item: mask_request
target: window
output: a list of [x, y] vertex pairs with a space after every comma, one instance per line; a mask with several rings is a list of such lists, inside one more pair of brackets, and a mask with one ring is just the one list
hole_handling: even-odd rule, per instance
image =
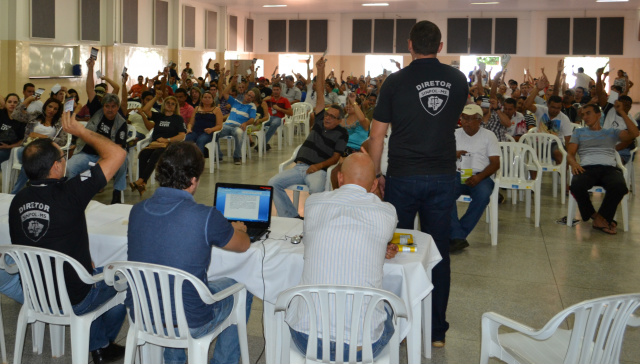
[[491, 77], [495, 76], [497, 72], [501, 71], [502, 69], [499, 56], [460, 56], [460, 70], [466, 75], [468, 80], [469, 73], [478, 67], [480, 61], [486, 64], [486, 72], [491, 71]]
[[[279, 57], [278, 70], [276, 73], [291, 75], [292, 70], [295, 74], [299, 73], [305, 78], [307, 74], [307, 66], [306, 62], [310, 55], [304, 54], [291, 54], [280, 54]], [[311, 68], [315, 67], [313, 56], [311, 56], [310, 67]], [[327, 74], [331, 71], [325, 70], [326, 74]], [[265, 71], [269, 74], [268, 72], [273, 72], [270, 70]]]
[[401, 69], [403, 66], [403, 56], [395, 55], [365, 55], [365, 72], [372, 77], [376, 77], [383, 74], [384, 70], [388, 73], [398, 71], [395, 61], [399, 62]]
[[[595, 80], [596, 70], [606, 65], [605, 72], [609, 71], [609, 57], [564, 57], [564, 73], [566, 73], [566, 81], [571, 89], [575, 87], [576, 77], [572, 74], [578, 72], [578, 68], [580, 67], [584, 68], [584, 73], [591, 77]], [[607, 77], [605, 84], [605, 89], [609, 90], [610, 79]], [[550, 79], [549, 82], [553, 83], [554, 79]], [[552, 77], [549, 73], [547, 77]], [[616, 75], [612, 75], [615, 79]]]

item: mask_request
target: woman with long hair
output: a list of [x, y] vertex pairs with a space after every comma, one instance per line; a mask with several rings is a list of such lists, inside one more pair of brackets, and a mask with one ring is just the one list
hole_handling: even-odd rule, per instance
[[250, 143], [250, 147], [254, 147], [255, 143], [251, 137], [251, 133], [262, 129], [262, 123], [263, 123], [269, 120], [270, 116], [268, 112], [268, 107], [266, 103], [261, 96], [261, 91], [256, 87], [251, 90], [255, 96], [253, 101], [256, 106], [256, 117], [254, 121], [253, 125], [248, 126], [247, 133], [249, 136]]
[[[46, 138], [52, 139], [58, 146], [62, 147], [66, 145], [68, 139], [67, 134], [62, 128], [61, 117], [63, 110], [63, 106], [59, 99], [52, 97], [44, 103], [41, 113], [29, 113], [26, 111], [27, 107], [23, 105], [19, 105], [14, 111], [12, 115], [14, 119], [26, 124], [23, 142], [23, 146], [18, 148], [18, 159], [22, 161], [22, 153], [25, 147], [34, 140]], [[15, 194], [21, 190], [28, 180], [23, 167], [11, 193]]]
[[[15, 120], [13, 115], [19, 103], [19, 99], [18, 95], [14, 93], [10, 93], [3, 99], [0, 95], [0, 164], [10, 158], [11, 150], [12, 148], [20, 146], [24, 137], [25, 124]], [[28, 98], [29, 103], [36, 99], [33, 95]]]
[[141, 151], [138, 157], [140, 176], [138, 180], [129, 184], [133, 192], [137, 190], [141, 197], [146, 189], [146, 182], [153, 172], [159, 158], [169, 144], [169, 143], [183, 141], [186, 135], [186, 131], [183, 119], [179, 111], [178, 101], [174, 96], [165, 97], [161, 108], [161, 112], [151, 112], [152, 107], [162, 96], [162, 91], [157, 91], [156, 96], [143, 107], [140, 113], [145, 123], [153, 128], [152, 141], [146, 148]]
[[200, 105], [195, 110], [187, 127], [187, 131], [188, 133], [185, 140], [195, 142], [199, 149], [205, 154], [205, 145], [211, 142], [213, 137], [213, 133], [222, 129], [223, 121], [223, 116], [220, 108], [215, 105], [214, 97], [212, 93], [206, 90], [201, 97]]

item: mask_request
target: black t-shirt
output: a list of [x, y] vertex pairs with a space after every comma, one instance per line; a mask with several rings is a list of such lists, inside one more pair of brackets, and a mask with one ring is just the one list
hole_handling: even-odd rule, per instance
[[260, 89], [261, 94], [261, 98], [263, 99], [268, 96], [271, 96], [272, 94], [272, 89], [267, 87], [262, 87], [264, 88]]
[[[114, 126], [115, 120], [109, 120], [103, 116], [103, 117], [97, 126], [95, 132], [111, 140], [115, 143], [126, 149], [127, 129], [127, 125], [128, 124], [124, 123], [117, 132], [114, 141], [111, 137], [111, 130]], [[98, 154], [92, 146], [86, 144], [82, 150], [84, 153], [88, 154], [97, 155]]]
[[15, 134], [15, 139], [6, 144], [12, 144], [24, 139], [24, 135], [25, 131], [26, 123], [22, 123], [16, 120], [13, 120], [9, 117], [8, 112], [5, 108], [0, 111], [0, 132], [3, 132], [7, 130], [12, 130]]
[[[90, 169], [90, 176], [78, 175], [70, 179], [33, 181], [31, 186], [22, 190], [13, 198], [9, 211], [9, 221], [10, 235], [12, 244], [38, 247], [53, 250], [68, 255], [77, 260], [91, 275], [93, 270], [85, 214], [85, 209], [95, 194], [108, 183], [99, 164]], [[74, 269], [65, 264], [64, 271], [66, 285], [72, 305], [82, 301], [88, 293], [91, 287], [80, 280]]]
[[161, 113], [153, 112], [151, 119], [155, 124], [153, 131], [153, 135], [152, 140], [155, 141], [159, 138], [165, 138], [165, 139], [174, 137], [182, 132], [186, 132], [186, 130], [183, 118], [179, 115], [173, 115], [167, 116]]
[[392, 176], [451, 174], [455, 173], [456, 145], [454, 133], [458, 120], [467, 100], [468, 88], [465, 75], [453, 67], [442, 64], [435, 58], [415, 59], [410, 65], [388, 77], [380, 91], [373, 117], [379, 121], [392, 124], [393, 128], [389, 143], [389, 165], [387, 175]]

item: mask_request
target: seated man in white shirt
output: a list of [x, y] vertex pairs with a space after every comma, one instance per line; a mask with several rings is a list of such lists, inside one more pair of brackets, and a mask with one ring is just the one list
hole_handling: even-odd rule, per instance
[[476, 225], [489, 202], [494, 186], [494, 182], [491, 177], [500, 168], [500, 148], [495, 134], [488, 130], [480, 127], [483, 110], [475, 104], [467, 104], [463, 110], [461, 117], [462, 128], [455, 130], [456, 146], [456, 156], [458, 160], [458, 166], [462, 171], [471, 169], [473, 174], [456, 187], [456, 198], [463, 194], [471, 196], [471, 201], [465, 214], [459, 219], [456, 206], [452, 209], [450, 243], [450, 252], [457, 252], [469, 246], [466, 238]]
[[[366, 153], [355, 153], [345, 159], [342, 170], [338, 175], [340, 189], [311, 195], [306, 201], [305, 208], [306, 218], [304, 222], [304, 266], [300, 285], [314, 285], [323, 284], [361, 286], [381, 289], [382, 285], [384, 257], [389, 259], [394, 257], [397, 251], [396, 244], [390, 244], [397, 222], [396, 209], [390, 204], [382, 201], [373, 193], [377, 188], [374, 163]], [[301, 298], [295, 298], [286, 319], [290, 327], [293, 341], [301, 352], [306, 352], [310, 327], [307, 306]], [[374, 357], [382, 351], [393, 334], [392, 316], [389, 309], [380, 304], [374, 313], [371, 331], [372, 348]], [[350, 345], [358, 345], [358, 361], [361, 361], [362, 331], [356, 343], [349, 343], [349, 333], [345, 334], [344, 350], [346, 362]], [[333, 322], [330, 343], [331, 361], [335, 361], [335, 322]], [[321, 358], [323, 340], [318, 338], [318, 358]], [[347, 307], [345, 321], [350, 322], [351, 307]]]
[[[524, 108], [534, 113], [537, 120], [537, 131], [542, 132], [549, 133], [560, 138], [564, 145], [567, 145], [571, 137], [573, 130], [571, 122], [567, 116], [561, 112], [562, 108], [562, 98], [558, 96], [551, 96], [548, 101], [546, 106], [534, 104], [535, 95], [549, 85], [548, 81], [545, 77], [541, 77], [538, 81], [525, 102]], [[554, 160], [557, 164], [561, 164], [563, 156], [557, 145], [553, 144], [551, 148]]]

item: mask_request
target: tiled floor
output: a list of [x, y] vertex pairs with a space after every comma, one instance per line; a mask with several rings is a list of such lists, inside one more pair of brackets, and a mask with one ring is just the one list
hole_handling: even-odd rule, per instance
[[[557, 224], [556, 220], [566, 215], [567, 207], [551, 196], [550, 176], [544, 175], [540, 227], [535, 229], [533, 219], [525, 218], [525, 203], [511, 204], [509, 200], [499, 207], [499, 239], [497, 247], [491, 246], [487, 223], [482, 219], [468, 240], [472, 245], [460, 254], [452, 256], [452, 284], [448, 312], [450, 326], [445, 349], [433, 349], [433, 359], [422, 358], [424, 363], [478, 363], [480, 348], [480, 319], [483, 312], [493, 311], [539, 329], [556, 313], [571, 305], [587, 299], [621, 293], [640, 292], [640, 238], [636, 235], [640, 214], [636, 196], [630, 196], [630, 231], [611, 236], [592, 229], [588, 222], [572, 228]], [[293, 150], [292, 145], [278, 151], [277, 143], [272, 143], [273, 149], [260, 160], [255, 152], [252, 159], [242, 166], [233, 165], [227, 156], [213, 175], [208, 173], [208, 164], [195, 197], [199, 203], [212, 204], [215, 182], [230, 182], [264, 184], [277, 170], [279, 163], [289, 158]], [[259, 359], [263, 346], [261, 301], [255, 299], [249, 324], [250, 361], [264, 363], [264, 355]], [[2, 296], [2, 307], [9, 362], [12, 360], [16, 321], [19, 305]], [[59, 359], [51, 359], [47, 333], [45, 339], [46, 344], [42, 355], [31, 354], [31, 336], [28, 329], [23, 357], [23, 363], [71, 363], [68, 333], [66, 355]], [[622, 363], [640, 363], [640, 328], [629, 328], [622, 351]], [[107, 204], [112, 197], [110, 188], [95, 198]], [[124, 195], [127, 203], [140, 202], [140, 197], [128, 191]], [[119, 341], [124, 344], [126, 325], [121, 332]], [[406, 363], [406, 351], [401, 348], [401, 362]], [[151, 187], [144, 196], [149, 197], [154, 191]], [[294, 144], [301, 144], [302, 138], [298, 136]]]

